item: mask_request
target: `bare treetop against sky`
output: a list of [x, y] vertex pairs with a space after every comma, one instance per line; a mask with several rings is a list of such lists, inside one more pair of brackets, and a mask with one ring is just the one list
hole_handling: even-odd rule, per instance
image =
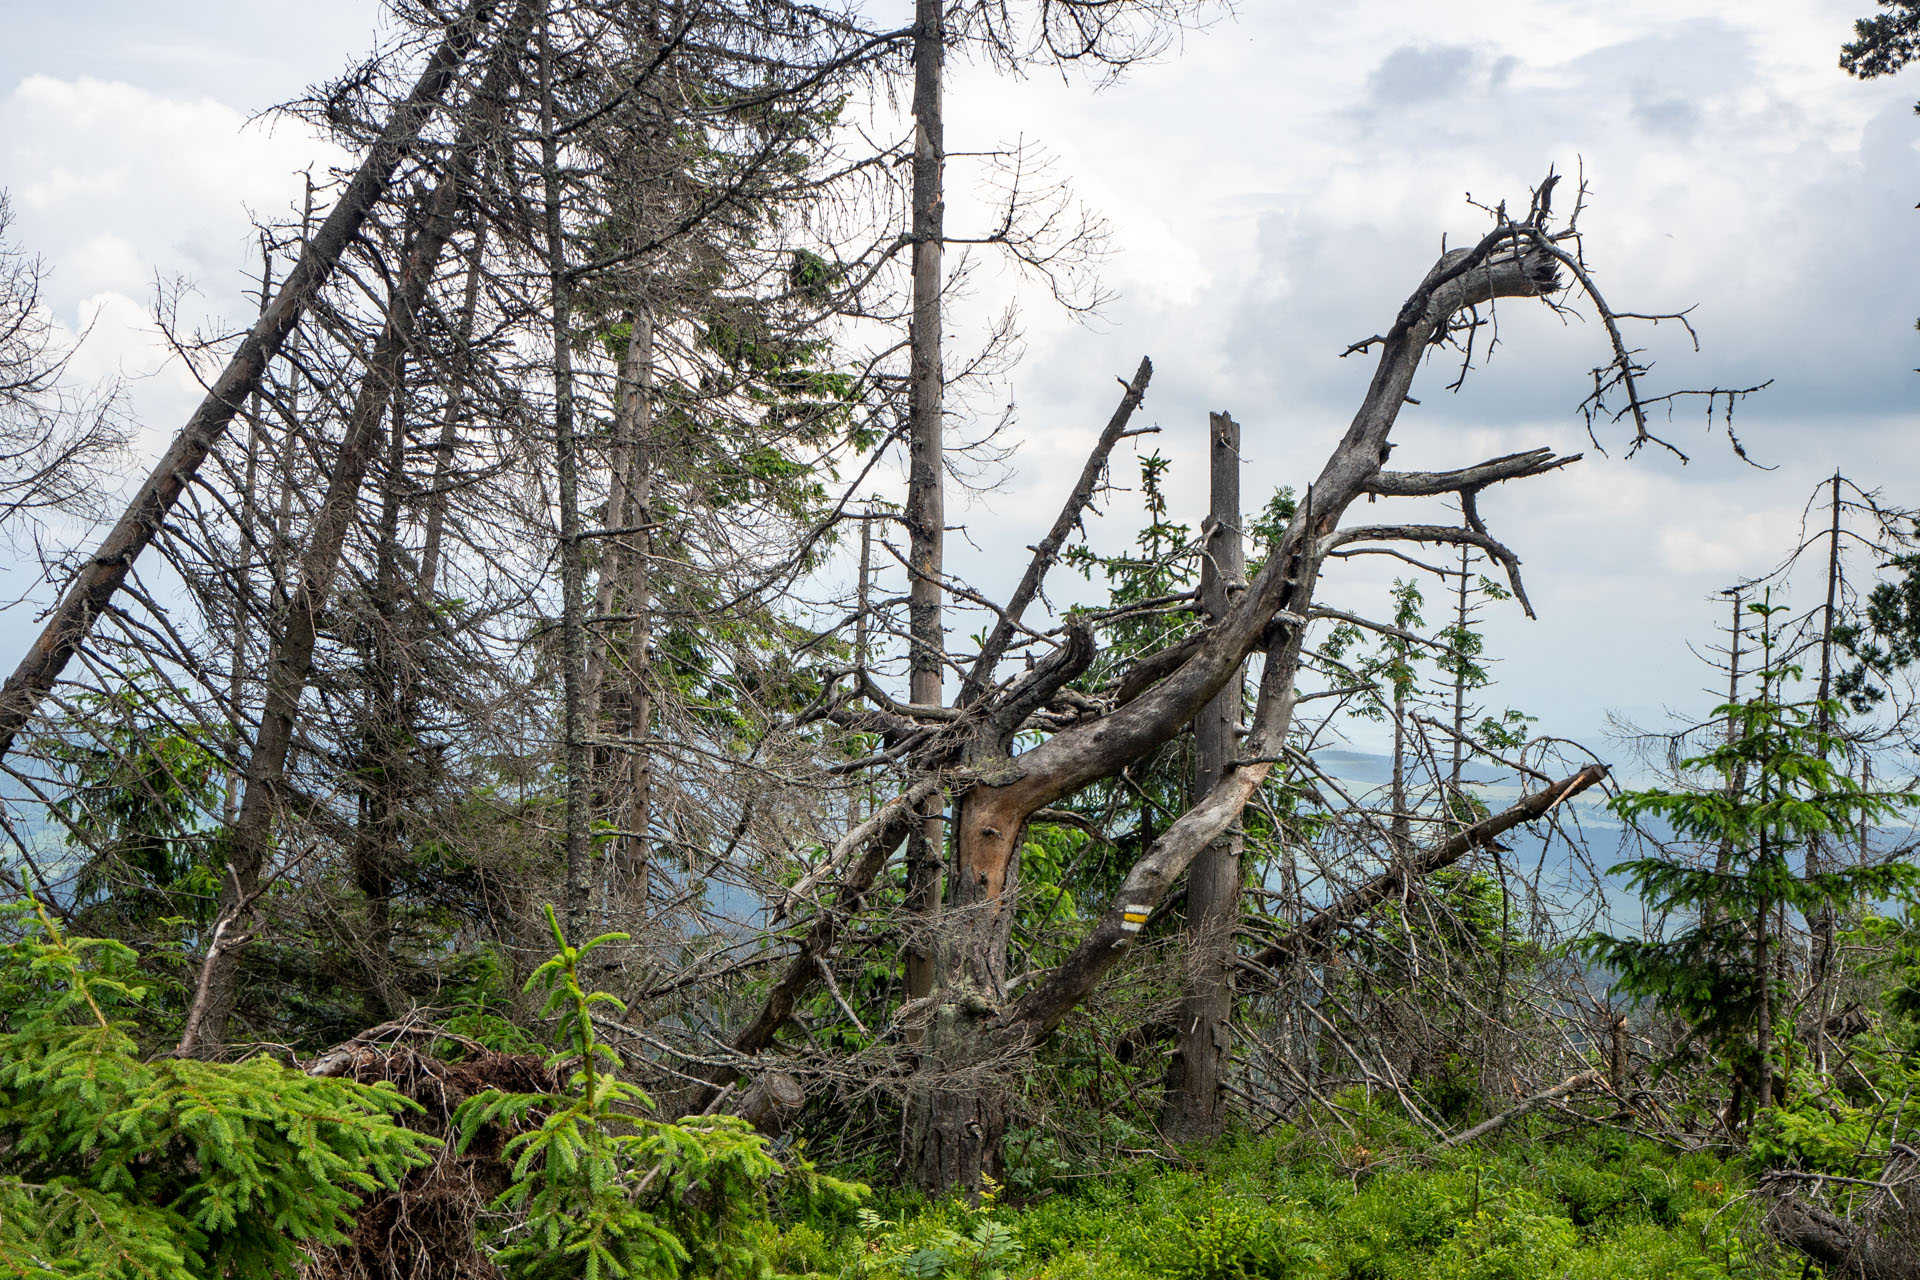
[[[1913, 430], [1920, 246], [1919, 81], [1853, 82], [1837, 68], [1837, 51], [1866, 0], [1582, 5], [1541, 0], [1454, 6], [1365, 2], [1331, 8], [1245, 0], [1240, 10], [1102, 91], [1041, 75], [1020, 83], [962, 64], [947, 91], [948, 149], [958, 157], [1022, 139], [1042, 144], [1114, 233], [1104, 280], [1120, 297], [1090, 326], [1023, 297], [1026, 355], [1004, 390], [1017, 407], [1017, 453], [994, 492], [952, 501], [948, 569], [995, 586], [997, 566], [1022, 562], [1112, 405], [1115, 376], [1151, 354], [1158, 372], [1142, 416], [1165, 429], [1144, 445], [1172, 455], [1176, 514], [1196, 527], [1205, 509], [1207, 410], [1228, 409], [1243, 423], [1249, 507], [1278, 483], [1302, 484], [1349, 418], [1372, 366], [1338, 357], [1349, 342], [1380, 331], [1445, 234], [1467, 243], [1485, 224], [1464, 199], [1522, 198], [1549, 168], [1584, 169], [1594, 187], [1587, 248], [1612, 302], [1626, 311], [1696, 307], [1702, 353], [1665, 328], [1650, 341], [1666, 386], [1774, 384], [1735, 418], [1759, 470], [1741, 463], [1692, 406], [1665, 433], [1691, 456], [1601, 457], [1588, 448], [1574, 408], [1604, 345], [1591, 325], [1562, 325], [1538, 306], [1502, 310], [1503, 346], [1456, 396], [1432, 370], [1404, 420], [1393, 465], [1410, 469], [1542, 445], [1589, 452], [1581, 465], [1483, 499], [1493, 530], [1524, 557], [1538, 623], [1498, 609], [1487, 619], [1502, 701], [1528, 709], [1560, 733], [1595, 735], [1608, 708], [1653, 723], [1664, 706], [1704, 707], [1705, 673], [1687, 653], [1722, 613], [1707, 597], [1743, 574], [1765, 570], [1797, 540], [1802, 502], [1836, 465], [1897, 504], [1920, 504], [1920, 434]], [[156, 277], [194, 282], [181, 319], [229, 331], [252, 318], [246, 278], [257, 264], [246, 211], [280, 211], [298, 198], [300, 169], [339, 159], [296, 127], [247, 117], [346, 66], [381, 30], [377, 5], [47, 4], [7, 0], [10, 39], [0, 51], [0, 185], [13, 193], [19, 239], [53, 268], [47, 297], [67, 327], [93, 326], [75, 373], [130, 375], [145, 468], [199, 397], [190, 374], [166, 363], [149, 315]], [[1390, 572], [1344, 567], [1325, 584], [1328, 604], [1377, 611]], [[984, 172], [954, 159], [949, 235], [979, 235], [991, 214], [967, 193]], [[963, 355], [1014, 283], [983, 275], [951, 343]], [[1130, 537], [1133, 510], [1119, 501], [1095, 536], [1110, 547]], [[13, 652], [32, 632], [21, 610], [0, 619], [0, 640]]]

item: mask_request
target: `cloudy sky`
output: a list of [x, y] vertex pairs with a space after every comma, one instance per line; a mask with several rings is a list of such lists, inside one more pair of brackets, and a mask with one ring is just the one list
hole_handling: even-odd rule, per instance
[[[1120, 297], [1091, 325], [1024, 299], [1025, 356], [1005, 391], [1018, 410], [1019, 451], [994, 492], [954, 505], [978, 551], [956, 541], [949, 565], [987, 584], [1034, 538], [1141, 354], [1159, 370], [1144, 413], [1165, 432], [1149, 445], [1175, 458], [1174, 493], [1196, 525], [1203, 505], [1205, 412], [1227, 408], [1245, 425], [1248, 499], [1312, 475], [1352, 413], [1370, 367], [1338, 355], [1348, 342], [1383, 329], [1442, 244], [1470, 241], [1485, 221], [1465, 200], [1522, 200], [1550, 167], [1589, 176], [1588, 255], [1616, 308], [1644, 312], [1694, 307], [1699, 354], [1676, 331], [1645, 335], [1661, 389], [1774, 382], [1734, 424], [1763, 472], [1738, 461], [1696, 408], [1682, 409], [1667, 433], [1693, 460], [1648, 451], [1628, 461], [1617, 431], [1594, 453], [1575, 412], [1591, 367], [1605, 357], [1595, 326], [1516, 306], [1502, 310], [1500, 350], [1455, 396], [1444, 366], [1426, 373], [1400, 426], [1395, 465], [1443, 468], [1538, 444], [1589, 454], [1576, 468], [1486, 495], [1483, 512], [1523, 559], [1540, 620], [1491, 616], [1489, 651], [1504, 659], [1496, 699], [1542, 716], [1542, 727], [1597, 743], [1609, 710], [1654, 725], [1668, 708], [1703, 709], [1706, 676], [1687, 646], [1710, 639], [1716, 590], [1774, 563], [1797, 540], [1806, 495], [1837, 466], [1897, 503], [1920, 505], [1920, 437], [1914, 429], [1920, 277], [1920, 78], [1859, 84], [1836, 69], [1837, 49], [1867, 0], [1623, 0], [1604, 6], [1552, 0], [1484, 0], [1471, 6], [1361, 0], [1336, 7], [1243, 0], [1240, 9], [1109, 88], [1040, 73], [1019, 81], [961, 65], [947, 90], [950, 149], [983, 151], [1020, 139], [1044, 145], [1114, 234], [1104, 280]], [[75, 372], [129, 377], [149, 459], [196, 398], [192, 381], [162, 360], [148, 315], [157, 279], [193, 282], [184, 318], [214, 326], [248, 317], [249, 209], [284, 209], [300, 189], [299, 169], [338, 159], [291, 126], [248, 121], [268, 105], [335, 71], [380, 36], [378, 5], [361, 0], [297, 6], [194, 0], [168, 5], [3, 0], [11, 38], [0, 50], [0, 181], [16, 206], [15, 236], [53, 268], [48, 299], [69, 328], [93, 327]], [[1378, 607], [1391, 573], [1342, 569], [1327, 581], [1328, 600], [1356, 610]], [[950, 231], [966, 235], [972, 168], [956, 160]], [[999, 307], [1005, 286], [988, 271], [963, 320]], [[1098, 537], [1111, 547], [1128, 537], [1124, 498]], [[0, 617], [0, 645], [24, 644], [27, 623]]]

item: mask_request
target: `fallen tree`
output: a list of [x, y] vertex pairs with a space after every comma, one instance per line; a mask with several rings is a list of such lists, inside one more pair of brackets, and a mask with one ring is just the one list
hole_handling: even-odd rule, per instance
[[[890, 703], [858, 671], [847, 696], [875, 703], [868, 724], [880, 723], [921, 777], [936, 777], [951, 797], [950, 889], [936, 930], [935, 987], [915, 1019], [921, 1039], [909, 1096], [902, 1162], [922, 1186], [975, 1185], [982, 1175], [997, 1176], [1006, 1115], [996, 1066], [1045, 1038], [1134, 946], [1146, 919], [1201, 852], [1229, 828], [1287, 752], [1304, 642], [1324, 561], [1354, 543], [1439, 542], [1475, 547], [1503, 566], [1515, 595], [1527, 607], [1517, 556], [1489, 532], [1475, 501], [1489, 485], [1545, 474], [1576, 459], [1536, 449], [1439, 472], [1388, 472], [1391, 433], [1422, 361], [1433, 347], [1482, 323], [1480, 309], [1506, 298], [1548, 299], [1574, 285], [1601, 311], [1613, 347], [1586, 408], [1635, 422], [1634, 449], [1651, 440], [1638, 379], [1644, 372], [1584, 269], [1573, 228], [1552, 229], [1550, 176], [1521, 220], [1497, 211], [1495, 228], [1472, 247], [1445, 252], [1398, 310], [1387, 332], [1352, 345], [1350, 353], [1379, 349], [1373, 379], [1353, 421], [1265, 555], [1262, 569], [1202, 633], [1140, 663], [1118, 689], [1094, 700], [1067, 689], [1095, 660], [1098, 639], [1088, 618], [1076, 616], [1045, 638], [1053, 650], [1018, 676], [996, 686], [993, 676], [1058, 550], [1056, 537], [1038, 545], [1021, 589], [971, 665], [961, 716], [948, 708]], [[1160, 833], [1123, 877], [1122, 888], [1063, 962], [1043, 972], [1023, 974], [1019, 997], [1009, 996], [1008, 959], [1023, 831], [1047, 807], [1121, 771], [1184, 731], [1255, 653], [1264, 658], [1257, 703], [1240, 751], [1207, 791]], [[1346, 894], [1266, 958], [1319, 943], [1345, 919], [1601, 780], [1606, 767], [1594, 764]], [[1340, 526], [1348, 507], [1363, 496], [1428, 497], [1456, 495], [1462, 523]], [[768, 1044], [795, 998], [796, 964], [735, 1047], [750, 1052]], [[1098, 448], [1108, 450], [1144, 387], [1145, 363]], [[1071, 529], [1092, 496], [1084, 474], [1053, 528]], [[1040, 726], [1042, 740], [1016, 752], [1014, 740]], [[1625, 396], [1616, 412], [1603, 399], [1615, 392]]]

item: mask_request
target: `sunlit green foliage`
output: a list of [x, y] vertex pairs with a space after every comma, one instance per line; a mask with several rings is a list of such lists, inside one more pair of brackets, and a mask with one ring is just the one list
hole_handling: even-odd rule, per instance
[[408, 1103], [391, 1090], [308, 1076], [263, 1057], [228, 1063], [137, 1056], [134, 1021], [145, 995], [132, 950], [119, 942], [65, 938], [43, 906], [32, 901], [7, 908], [9, 942], [0, 956], [0, 1274], [42, 1280], [60, 1278], [189, 1280], [291, 1276], [302, 1243], [339, 1243], [363, 1192], [394, 1184], [435, 1143], [392, 1119]]
[[1149, 1160], [1125, 1163], [1021, 1211], [958, 1201], [864, 1217], [859, 1238], [824, 1247], [812, 1237], [808, 1270], [846, 1277], [961, 1277], [1003, 1272], [1049, 1280], [1523, 1280], [1557, 1276], [1642, 1280], [1752, 1280], [1799, 1275], [1800, 1259], [1781, 1257], [1763, 1245], [1754, 1211], [1742, 1202], [1741, 1170], [1704, 1153], [1678, 1154], [1645, 1143], [1575, 1138], [1454, 1152], [1428, 1151], [1412, 1127], [1354, 1092], [1338, 1099], [1352, 1133], [1322, 1115], [1340, 1141], [1288, 1129], [1263, 1139], [1239, 1138], [1191, 1154], [1196, 1163], [1179, 1169]]
[[1664, 825], [1682, 844], [1616, 866], [1657, 916], [1685, 921], [1663, 938], [1589, 936], [1577, 945], [1586, 956], [1606, 966], [1619, 990], [1654, 1002], [1690, 1023], [1728, 1059], [1751, 1059], [1763, 994], [1782, 1009], [1788, 993], [1757, 944], [1766, 934], [1754, 926], [1782, 908], [1808, 913], [1894, 893], [1916, 884], [1916, 867], [1901, 861], [1838, 868], [1811, 875], [1796, 871], [1792, 861], [1811, 841], [1886, 820], [1920, 803], [1920, 795], [1901, 790], [1869, 790], [1839, 767], [1846, 748], [1835, 729], [1839, 705], [1783, 701], [1784, 686], [1800, 677], [1799, 668], [1775, 661], [1769, 620], [1781, 607], [1764, 602], [1748, 606], [1762, 619], [1762, 666], [1757, 697], [1715, 708], [1728, 727], [1724, 739], [1681, 764], [1682, 786], [1625, 792], [1612, 803], [1616, 812], [1634, 823]]
[[[594, 1011], [623, 1016], [625, 1006], [609, 993], [588, 991], [581, 982], [580, 963], [596, 949], [627, 935], [607, 933], [577, 948], [566, 941], [551, 906], [545, 912], [558, 952], [532, 974], [527, 987], [547, 992], [543, 1015], [555, 1020], [559, 1060], [576, 1065], [566, 1094], [488, 1092], [466, 1102], [455, 1115], [463, 1150], [487, 1124], [521, 1128], [502, 1153], [512, 1162], [513, 1184], [501, 1195], [493, 1261], [514, 1280], [678, 1277], [682, 1275], [754, 1278], [768, 1275], [767, 1234], [752, 1228], [765, 1216], [770, 1188], [784, 1171], [746, 1121], [726, 1115], [695, 1116], [671, 1124], [649, 1118], [652, 1102], [638, 1087], [619, 1078], [619, 1057], [597, 1037]], [[802, 1169], [806, 1183], [820, 1194], [851, 1201], [864, 1189]]]

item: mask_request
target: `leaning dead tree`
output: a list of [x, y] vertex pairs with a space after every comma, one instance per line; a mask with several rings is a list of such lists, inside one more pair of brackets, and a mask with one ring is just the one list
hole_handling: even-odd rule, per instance
[[110, 532], [76, 574], [40, 635], [0, 690], [0, 756], [9, 750], [182, 494], [216, 441], [221, 438], [380, 200], [384, 197], [404, 162], [417, 155], [422, 139], [474, 50], [484, 41], [500, 7], [491, 0], [476, 0], [450, 24], [410, 92], [396, 105], [384, 129], [291, 272]]
[[[802, 987], [829, 974], [833, 912], [856, 909], [908, 828], [907, 808], [931, 776], [949, 796], [948, 889], [934, 948], [934, 986], [894, 1020], [921, 1028], [907, 1095], [903, 1164], [923, 1186], [971, 1185], [997, 1172], [1007, 1119], [1004, 1080], [1008, 1064], [1049, 1035], [1131, 950], [1149, 916], [1201, 853], [1228, 831], [1286, 753], [1316, 589], [1329, 556], [1354, 544], [1436, 543], [1474, 548], [1502, 566], [1524, 607], [1518, 557], [1487, 528], [1474, 499], [1489, 486], [1544, 474], [1575, 460], [1538, 449], [1436, 473], [1386, 470], [1391, 434], [1423, 359], [1439, 344], [1471, 335], [1500, 299], [1555, 299], [1572, 287], [1601, 309], [1614, 342], [1588, 410], [1633, 421], [1636, 445], [1650, 440], [1637, 360], [1587, 276], [1574, 223], [1552, 224], [1550, 178], [1522, 218], [1496, 211], [1494, 227], [1473, 246], [1446, 252], [1400, 307], [1388, 330], [1352, 348], [1377, 351], [1374, 378], [1349, 428], [1265, 553], [1262, 568], [1192, 640], [1139, 661], [1133, 672], [1092, 696], [1068, 688], [1098, 654], [1096, 626], [1081, 615], [1042, 635], [1024, 622], [1065, 537], [1087, 511], [1112, 450], [1146, 392], [1152, 368], [1144, 361], [1012, 599], [993, 607], [998, 619], [966, 670], [961, 710], [888, 700], [862, 670], [835, 677], [840, 704], [854, 706], [923, 780], [834, 855], [840, 883], [805, 933], [767, 1005], [733, 1044], [740, 1055], [765, 1050]], [[1124, 769], [1187, 730], [1250, 658], [1259, 661], [1258, 692], [1246, 733], [1211, 785], [1155, 839], [1122, 878], [1120, 890], [1062, 962], [1039, 971], [1009, 972], [1022, 841], [1043, 810]], [[1453, 838], [1413, 865], [1442, 866], [1510, 826], [1539, 816], [1603, 775], [1592, 768], [1526, 798], [1515, 808]], [[1458, 497], [1462, 523], [1342, 526], [1350, 504], [1365, 497]], [[1010, 679], [998, 673], [1010, 652], [1048, 650]], [[1038, 733], [1041, 740], [1016, 752], [1016, 737]]]

